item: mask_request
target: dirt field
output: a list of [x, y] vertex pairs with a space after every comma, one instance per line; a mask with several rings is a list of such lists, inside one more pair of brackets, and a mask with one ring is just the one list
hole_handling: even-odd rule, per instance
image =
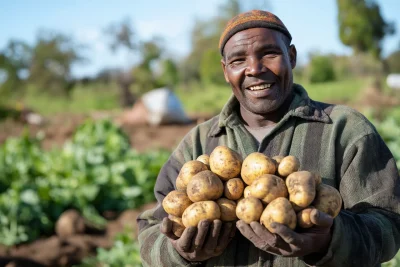
[[[0, 246], [0, 266], [12, 267], [21, 266], [27, 267], [32, 266], [71, 266], [80, 262], [85, 257], [89, 255], [93, 255], [98, 247], [107, 248], [111, 246], [115, 234], [122, 231], [126, 224], [136, 227], [136, 218], [140, 211], [141, 210], [127, 210], [116, 219], [110, 221], [105, 229], [95, 230], [87, 228], [84, 233], [67, 237], [62, 237], [55, 235], [37, 240], [31, 243], [8, 248]], [[62, 146], [72, 135], [77, 127], [87, 119], [91, 118], [98, 119], [109, 117], [115, 121], [118, 121], [118, 116], [107, 114], [109, 113], [94, 113], [89, 115], [60, 114], [49, 118], [45, 118], [45, 124], [41, 126], [30, 125], [23, 122], [10, 119], [0, 122], [0, 143], [2, 143], [9, 137], [15, 137], [21, 135], [25, 129], [28, 129], [31, 135], [35, 135], [40, 132], [44, 133], [45, 137], [42, 142], [43, 148], [49, 149]], [[131, 142], [133, 148], [139, 151], [161, 148], [172, 150], [189, 130], [197, 124], [211, 117], [212, 116], [191, 116], [194, 122], [184, 125], [165, 125], [157, 127], [151, 126], [145, 124], [137, 125], [121, 124], [122, 128], [129, 135]], [[154, 203], [146, 205], [144, 209], [154, 205]]]

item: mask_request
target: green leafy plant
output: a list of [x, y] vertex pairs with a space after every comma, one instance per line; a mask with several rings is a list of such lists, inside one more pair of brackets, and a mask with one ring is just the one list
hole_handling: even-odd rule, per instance
[[105, 211], [121, 212], [127, 209], [133, 209], [154, 200], [153, 190], [156, 178], [161, 167], [169, 156], [169, 152], [164, 150], [141, 153], [131, 149], [128, 136], [119, 128], [107, 120], [101, 121], [87, 121], [78, 128], [70, 141], [66, 143], [61, 150], [45, 151], [40, 148], [40, 139], [30, 137], [27, 133], [18, 138], [9, 138], [0, 148], [0, 243], [8, 246], [35, 239], [40, 235], [51, 234], [54, 230], [54, 225], [61, 213], [70, 208], [74, 208], [80, 211], [90, 222], [100, 226], [106, 222], [102, 215]]
[[117, 235], [114, 242], [112, 248], [108, 250], [103, 248], [97, 249], [97, 255], [93, 257], [86, 258], [79, 267], [90, 267], [94, 266], [109, 267], [118, 267], [122, 266], [129, 267], [140, 267], [142, 266], [141, 262], [139, 246], [137, 241], [133, 237], [132, 230], [126, 229], [125, 231]]

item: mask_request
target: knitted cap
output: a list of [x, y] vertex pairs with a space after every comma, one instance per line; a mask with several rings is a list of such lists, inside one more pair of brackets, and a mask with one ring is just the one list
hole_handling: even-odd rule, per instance
[[285, 26], [279, 18], [273, 14], [269, 12], [260, 10], [252, 10], [238, 15], [231, 19], [228, 23], [220, 38], [219, 45], [219, 49], [222, 56], [223, 54], [223, 50], [226, 43], [233, 35], [240, 31], [252, 28], [267, 28], [275, 30], [280, 32], [284, 34], [288, 37], [291, 42], [292, 38], [289, 32]]

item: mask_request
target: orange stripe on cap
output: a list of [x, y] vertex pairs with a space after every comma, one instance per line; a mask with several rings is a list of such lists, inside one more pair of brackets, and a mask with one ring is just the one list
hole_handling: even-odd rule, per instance
[[231, 19], [227, 24], [220, 38], [219, 45], [219, 49], [222, 56], [223, 54], [223, 50], [226, 43], [233, 35], [240, 31], [252, 28], [267, 28], [271, 29], [276, 30], [284, 34], [288, 37], [291, 42], [292, 38], [289, 32], [281, 20], [275, 15], [267, 11], [257, 10], [252, 10], [238, 15]]

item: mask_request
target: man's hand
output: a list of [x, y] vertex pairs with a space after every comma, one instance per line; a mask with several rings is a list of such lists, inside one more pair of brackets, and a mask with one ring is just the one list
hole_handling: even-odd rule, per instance
[[277, 223], [272, 224], [277, 234], [273, 234], [267, 230], [264, 226], [257, 222], [253, 222], [247, 224], [241, 220], [237, 222], [237, 227], [242, 234], [244, 236], [248, 239], [258, 248], [272, 254], [284, 256], [297, 257], [301, 257], [313, 253], [325, 253], [331, 241], [331, 234], [330, 230], [333, 223], [333, 218], [330, 216], [316, 209], [311, 212], [310, 217], [311, 221], [315, 224], [313, 227], [306, 229], [301, 229], [301, 232], [295, 232], [285, 225]]
[[185, 229], [180, 238], [175, 236], [172, 231], [172, 221], [165, 217], [161, 225], [161, 232], [167, 236], [171, 242], [173, 246], [182, 257], [189, 261], [204, 261], [216, 256], [220, 255], [227, 246], [233, 237], [236, 229], [234, 223], [229, 222], [223, 223], [219, 220], [215, 220], [211, 222], [207, 220], [203, 220], [199, 222], [198, 227], [190, 227]]

